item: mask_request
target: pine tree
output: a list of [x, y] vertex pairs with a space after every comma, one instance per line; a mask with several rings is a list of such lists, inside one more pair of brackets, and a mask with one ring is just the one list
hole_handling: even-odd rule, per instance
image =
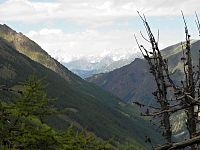
[[44, 91], [44, 87], [41, 80], [37, 79], [36, 75], [32, 75], [22, 84], [18, 90], [14, 90], [9, 88], [2, 89], [8, 92], [14, 92], [14, 96], [10, 97], [16, 97], [16, 100], [11, 100], [7, 102], [0, 101], [0, 149], [11, 150], [19, 149], [36, 150], [99, 150], [110, 150], [115, 149], [110, 144], [98, 138], [93, 134], [86, 131], [80, 131], [76, 130], [73, 126], [69, 127], [66, 132], [60, 132], [56, 131], [45, 123], [44, 119], [50, 115], [55, 115], [60, 113], [53, 107], [51, 99], [48, 99], [46, 94]]

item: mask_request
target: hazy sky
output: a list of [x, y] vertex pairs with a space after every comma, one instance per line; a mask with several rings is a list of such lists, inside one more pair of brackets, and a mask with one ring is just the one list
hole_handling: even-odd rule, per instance
[[[194, 12], [200, 13], [200, 0], [0, 0], [0, 23], [6, 23], [15, 30], [23, 33], [41, 45], [46, 51], [59, 60], [66, 61], [72, 57], [86, 55], [98, 55], [102, 53], [119, 51], [123, 53], [127, 51], [136, 51], [135, 47], [136, 47], [135, 41], [133, 36], [134, 32], [140, 40], [139, 30], [144, 30], [142, 23], [137, 14], [137, 10], [146, 15], [155, 34], [158, 28], [160, 31], [160, 45], [162, 48], [168, 45], [174, 44], [184, 40], [184, 27], [180, 11], [183, 10], [188, 23], [189, 28], [192, 38], [198, 38], [198, 35], [195, 24]], [[141, 44], [145, 43], [145, 41], [141, 40]]]

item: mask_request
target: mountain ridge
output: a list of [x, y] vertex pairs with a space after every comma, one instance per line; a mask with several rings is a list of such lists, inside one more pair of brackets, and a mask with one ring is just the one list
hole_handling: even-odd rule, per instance
[[[30, 39], [20, 32], [18, 33], [5, 24], [4, 25], [0, 25], [0, 37], [5, 40], [13, 46], [13, 48], [35, 61], [56, 72], [67, 81], [73, 80], [73, 78], [78, 78], [78, 76], [76, 76], [70, 77], [71, 71], [70, 71], [64, 67], [58, 62], [53, 58], [36, 43]], [[64, 70], [66, 71], [63, 71]]]
[[[88, 81], [94, 83], [99, 86], [103, 88], [105, 90], [110, 92], [116, 96], [117, 96], [125, 101], [129, 101], [129, 102], [137, 100], [137, 101], [144, 102], [147, 104], [149, 104], [153, 103], [153, 100], [152, 91], [153, 93], [156, 87], [155, 85], [153, 76], [149, 73], [149, 67], [145, 60], [143, 59], [136, 59], [131, 63], [123, 67], [107, 73], [96, 75], [92, 77], [85, 79]], [[173, 45], [166, 48], [161, 51], [162, 54], [165, 59], [168, 59], [168, 63], [170, 72], [173, 74], [172, 79], [176, 78], [176, 80], [180, 81], [183, 77], [182, 62], [181, 64], [182, 50], [181, 42], [177, 44]], [[191, 45], [192, 51], [193, 63], [197, 65], [198, 57], [197, 59], [198, 54], [197, 53], [200, 46], [200, 41], [198, 40], [192, 40], [192, 47]]]
[[[57, 72], [51, 68], [46, 67], [45, 65], [40, 62], [34, 61], [28, 53], [28, 49], [25, 49], [25, 54], [21, 53], [20, 49], [16, 50], [11, 41], [16, 39], [12, 37], [11, 40], [6, 40], [9, 39], [9, 34], [7, 35], [0, 29], [0, 73], [0, 84], [4, 84], [13, 87], [17, 87], [18, 83], [25, 80], [30, 74], [35, 73], [41, 78], [45, 78], [46, 90], [49, 97], [56, 98], [55, 106], [60, 109], [66, 109], [71, 110], [57, 117], [54, 117], [49, 120], [49, 124], [54, 127], [58, 129], [63, 129], [72, 122], [78, 126], [86, 128], [90, 131], [95, 133], [99, 137], [106, 140], [112, 138], [122, 144], [125, 144], [125, 142], [129, 142], [134, 145], [138, 148], [148, 148], [149, 146], [144, 143], [144, 134], [149, 134], [154, 135], [153, 142], [158, 142], [155, 137], [159, 137], [159, 134], [156, 134], [149, 124], [148, 121], [141, 118], [133, 106], [124, 103], [119, 99], [115, 97], [111, 94], [104, 91], [100, 88], [94, 85], [83, 80], [66, 69], [62, 70], [65, 74], [69, 76], [70, 82], [61, 76], [60, 72]], [[48, 55], [44, 58], [52, 58]], [[4, 35], [7, 37], [3, 39]], [[42, 54], [47, 54], [45, 52]], [[50, 61], [55, 61], [54, 59]]]
[[92, 58], [88, 57], [82, 57], [78, 59], [71, 61], [67, 63], [61, 63], [65, 66], [70, 70], [76, 74], [83, 78], [86, 78], [91, 76], [95, 74], [104, 73], [109, 72], [126, 65], [131, 63], [135, 58], [139, 57], [140, 56], [136, 53], [134, 54], [130, 54], [121, 58], [113, 58], [116, 56], [111, 56], [107, 55], [103, 57], [96, 57]]

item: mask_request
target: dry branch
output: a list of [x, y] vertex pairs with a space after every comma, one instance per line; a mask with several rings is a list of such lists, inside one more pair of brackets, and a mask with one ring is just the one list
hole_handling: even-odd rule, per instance
[[195, 144], [196, 144], [200, 143], [200, 136], [197, 136], [191, 139], [186, 140], [181, 142], [175, 143], [171, 143], [160, 146], [161, 147], [154, 148], [154, 150], [172, 150], [179, 149], [194, 145]]

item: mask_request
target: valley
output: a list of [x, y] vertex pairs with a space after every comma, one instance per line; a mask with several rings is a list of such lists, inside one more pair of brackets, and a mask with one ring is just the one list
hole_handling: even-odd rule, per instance
[[162, 136], [156, 133], [154, 127], [146, 120], [140, 117], [139, 113], [135, 107], [124, 102], [118, 98], [96, 86], [83, 80], [79, 76], [75, 75], [45, 52], [40, 46], [26, 37], [21, 33], [16, 32], [6, 25], [0, 25], [0, 57], [1, 66], [0, 71], [1, 85], [6, 85], [11, 88], [16, 86], [30, 75], [34, 73], [40, 78], [44, 78], [47, 93], [49, 97], [56, 99], [55, 103], [55, 107], [59, 109], [67, 109], [72, 111], [67, 112], [62, 115], [57, 116], [48, 119], [48, 124], [58, 130], [65, 130], [71, 123], [82, 129], [86, 129], [92, 132], [97, 136], [105, 140], [112, 139], [123, 147], [123, 145], [127, 142], [139, 148], [147, 148], [150, 146], [145, 143], [145, 134], [151, 135], [156, 138], [152, 138], [152, 143], [158, 143], [157, 138]]

